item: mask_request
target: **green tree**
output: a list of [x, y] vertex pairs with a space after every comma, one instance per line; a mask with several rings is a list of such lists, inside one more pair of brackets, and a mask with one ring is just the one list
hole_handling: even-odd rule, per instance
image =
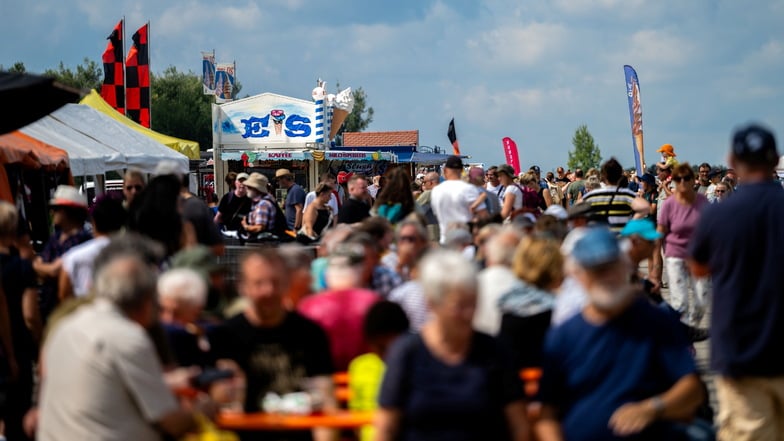
[[[12, 73], [19, 73], [21, 74], [26, 73], [26, 67], [25, 67], [23, 62], [19, 61], [16, 61], [12, 66], [7, 69], [7, 72]], [[3, 66], [1, 64], [0, 66], [0, 71], [1, 71], [5, 70]]]
[[192, 72], [179, 72], [175, 67], [170, 66], [160, 75], [152, 75], [151, 82], [151, 123], [153, 130], [169, 135], [198, 142], [202, 151], [212, 147], [212, 135], [211, 104], [214, 100], [213, 96], [203, 94], [201, 78]]
[[55, 80], [62, 84], [76, 89], [85, 90], [95, 89], [100, 90], [104, 75], [102, 65], [85, 57], [82, 64], [76, 66], [74, 70], [68, 67], [67, 68], [61, 60], [57, 69], [48, 69], [44, 71], [43, 75], [55, 78]]
[[600, 167], [601, 161], [601, 154], [598, 145], [596, 145], [593, 137], [588, 130], [587, 125], [581, 125], [576, 130], [572, 140], [574, 150], [569, 152], [568, 167], [573, 170], [577, 168], [584, 170]]
[[[339, 130], [336, 137], [336, 141], [337, 145], [342, 145], [342, 132], [360, 132], [366, 129], [373, 120], [374, 112], [374, 108], [367, 106], [367, 96], [365, 91], [360, 87], [352, 91], [354, 102], [354, 106], [352, 111], [348, 116]], [[341, 88], [338, 83], [337, 88]]]

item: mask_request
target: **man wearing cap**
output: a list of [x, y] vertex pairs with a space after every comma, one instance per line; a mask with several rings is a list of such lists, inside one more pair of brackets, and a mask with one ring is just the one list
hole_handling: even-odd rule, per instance
[[454, 224], [466, 225], [476, 217], [487, 217], [487, 211], [483, 206], [478, 207], [472, 212], [470, 207], [475, 203], [480, 196], [478, 188], [462, 180], [463, 164], [462, 159], [458, 156], [451, 156], [447, 159], [444, 169], [445, 181], [436, 186], [431, 193], [431, 206], [439, 222], [440, 236], [440, 243], [445, 243], [446, 235], [450, 228]]
[[622, 252], [613, 233], [605, 227], [592, 227], [577, 241], [571, 253], [569, 271], [586, 290], [587, 302], [581, 313], [549, 331], [544, 348], [543, 372], [538, 393], [543, 405], [541, 418], [534, 427], [539, 439], [612, 439], [638, 434], [641, 439], [683, 439], [674, 434], [675, 421], [691, 419], [704, 398], [699, 377], [684, 334], [679, 330], [677, 320], [649, 302], [629, 282], [629, 262]]
[[781, 246], [784, 240], [784, 189], [772, 177], [779, 158], [774, 135], [768, 128], [753, 124], [737, 129], [731, 141], [729, 163], [737, 172], [741, 184], [731, 197], [721, 203], [708, 205], [700, 219], [689, 246], [692, 273], [697, 277], [711, 276], [714, 289], [711, 322], [711, 368], [717, 373], [716, 384], [719, 407], [719, 440], [780, 440], [784, 429], [784, 362], [781, 351], [784, 344], [784, 285], [782, 281], [784, 252]]
[[286, 219], [289, 230], [298, 231], [302, 226], [302, 222], [306, 195], [302, 187], [295, 183], [294, 176], [288, 169], [278, 169], [274, 175], [280, 187], [287, 190], [287, 194], [284, 205]]
[[75, 187], [64, 185], [59, 185], [49, 203], [53, 214], [52, 221], [55, 231], [48, 241], [39, 255], [34, 259], [33, 266], [38, 276], [44, 279], [39, 304], [44, 321], [58, 304], [57, 289], [57, 283], [62, 267], [61, 257], [70, 249], [91, 239], [92, 235], [84, 227], [88, 214], [88, 205], [86, 200]]
[[715, 190], [716, 186], [721, 182], [722, 174], [721, 170], [717, 168], [713, 168], [708, 175], [710, 183], [705, 195], [711, 203], [715, 202], [716, 197]]
[[247, 188], [248, 197], [253, 202], [247, 217], [241, 220], [241, 226], [249, 233], [253, 235], [264, 232], [275, 232], [276, 223], [276, 201], [268, 192], [269, 179], [261, 173], [252, 173], [244, 183]]
[[243, 182], [249, 178], [249, 174], [243, 172], [236, 175], [234, 183], [234, 190], [224, 195], [219, 203], [218, 210], [214, 218], [216, 224], [225, 226], [225, 230], [236, 231], [240, 228], [242, 218], [247, 215], [250, 209], [251, 202], [247, 195], [247, 190]]

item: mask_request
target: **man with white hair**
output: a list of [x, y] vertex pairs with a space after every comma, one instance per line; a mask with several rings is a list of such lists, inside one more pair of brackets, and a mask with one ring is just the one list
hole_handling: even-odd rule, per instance
[[487, 267], [480, 272], [478, 278], [479, 284], [477, 308], [473, 321], [475, 329], [491, 335], [497, 335], [501, 324], [501, 315], [498, 302], [503, 294], [511, 291], [516, 285], [520, 285], [520, 281], [511, 269], [516, 248], [523, 237], [523, 233], [518, 228], [506, 227], [490, 238], [485, 245], [485, 255]]
[[629, 281], [630, 264], [613, 233], [607, 227], [592, 227], [577, 241], [571, 253], [573, 261], [570, 272], [586, 290], [587, 303], [582, 312], [549, 331], [545, 344], [543, 370], [539, 393], [543, 405], [541, 418], [535, 426], [539, 439], [613, 439], [635, 435], [642, 439], [682, 439], [676, 427], [676, 421], [690, 420], [705, 397], [687, 341], [675, 318], [650, 303]]
[[140, 253], [128, 247], [117, 249], [110, 243], [97, 258], [102, 263], [96, 270], [94, 289], [96, 300], [61, 320], [47, 340], [42, 353], [42, 390], [37, 440], [79, 439], [124, 440], [130, 439], [147, 440], [161, 439], [161, 432], [177, 438], [196, 428], [194, 411], [208, 411], [214, 415], [215, 407], [198, 404], [193, 412], [182, 410], [164, 382], [162, 368], [146, 330], [155, 320], [156, 273]]

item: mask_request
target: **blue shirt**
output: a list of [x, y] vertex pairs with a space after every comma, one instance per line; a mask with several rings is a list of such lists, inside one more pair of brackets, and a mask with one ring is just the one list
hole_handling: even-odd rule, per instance
[[[545, 341], [543, 371], [539, 392], [541, 401], [558, 409], [565, 438], [571, 440], [616, 440], [608, 426], [611, 415], [623, 404], [644, 400], [664, 392], [684, 376], [696, 373], [696, 367], [682, 329], [672, 316], [656, 307], [641, 296], [623, 314], [602, 325], [595, 325], [586, 321], [582, 314], [578, 314], [557, 327], [551, 328]], [[645, 431], [642, 439], [671, 439], [666, 437], [658, 438], [654, 434], [666, 428], [655, 425]]]
[[409, 441], [420, 440], [425, 441], [504, 440], [509, 438], [504, 412], [505, 405], [523, 400], [523, 389], [518, 373], [514, 368], [507, 351], [493, 338], [485, 334], [474, 332], [469, 352], [463, 361], [455, 365], [449, 365], [434, 357], [419, 335], [411, 334], [399, 337], [390, 348], [386, 358], [387, 367], [379, 396], [379, 407], [399, 410], [402, 415], [398, 440]]
[[689, 254], [696, 261], [709, 266], [712, 278], [713, 292], [711, 320], [711, 367], [720, 374], [732, 377], [751, 376], [784, 376], [784, 359], [781, 355], [784, 342], [784, 255], [784, 190], [775, 180], [762, 183], [741, 185], [737, 191], [720, 204], [712, 204], [705, 208], [690, 243]]
[[293, 184], [288, 190], [285, 202], [285, 215], [289, 229], [294, 230], [296, 222], [296, 205], [300, 205], [304, 209], [306, 194], [302, 188], [302, 187], [297, 184]]

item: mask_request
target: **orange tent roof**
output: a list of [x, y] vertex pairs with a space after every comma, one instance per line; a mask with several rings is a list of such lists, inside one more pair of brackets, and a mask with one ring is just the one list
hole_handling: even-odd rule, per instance
[[69, 168], [69, 160], [67, 152], [59, 148], [50, 145], [17, 131], [0, 135], [0, 198], [13, 203], [13, 196], [10, 191], [4, 165], [9, 164], [21, 164], [23, 168], [36, 169], [43, 168], [48, 171], [62, 171]]

